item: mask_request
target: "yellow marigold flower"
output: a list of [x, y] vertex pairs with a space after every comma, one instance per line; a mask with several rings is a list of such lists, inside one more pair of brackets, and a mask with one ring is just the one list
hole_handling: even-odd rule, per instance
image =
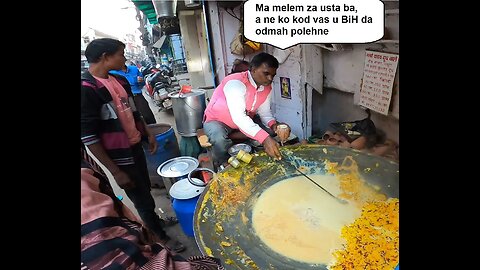
[[338, 250], [334, 252], [334, 257], [336, 262], [329, 268], [333, 270], [340, 269], [393, 269], [399, 261], [398, 251], [399, 243], [398, 239], [399, 235], [398, 228], [398, 205], [399, 207], [398, 199], [390, 199], [386, 201], [371, 201], [365, 204], [362, 210], [361, 216], [351, 224], [342, 228], [341, 233], [342, 237], [346, 239], [347, 244], [343, 250]]

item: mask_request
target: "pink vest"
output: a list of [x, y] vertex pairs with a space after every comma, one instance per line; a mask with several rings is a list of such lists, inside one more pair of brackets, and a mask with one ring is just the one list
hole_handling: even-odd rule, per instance
[[272, 89], [271, 85], [267, 86], [264, 86], [264, 90], [257, 93], [257, 100], [255, 106], [252, 108], [256, 92], [256, 88], [251, 84], [248, 78], [248, 71], [228, 75], [215, 90], [210, 101], [205, 110], [204, 117], [205, 122], [214, 121], [218, 121], [223, 123], [233, 129], [240, 129], [233, 121], [228, 108], [224, 92], [223, 90], [226, 83], [231, 80], [238, 80], [242, 82], [246, 85], [246, 113], [252, 118], [254, 117], [259, 106], [264, 103]]

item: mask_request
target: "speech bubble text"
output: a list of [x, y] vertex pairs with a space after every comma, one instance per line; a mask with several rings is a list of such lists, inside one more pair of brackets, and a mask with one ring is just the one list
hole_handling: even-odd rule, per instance
[[330, 0], [304, 0], [300, 1], [282, 0], [269, 1], [261, 0], [248, 0], [244, 5], [244, 34], [247, 39], [257, 42], [266, 43], [282, 49], [301, 43], [368, 43], [381, 39], [384, 34], [384, 4], [379, 0], [344, 0], [340, 1]]

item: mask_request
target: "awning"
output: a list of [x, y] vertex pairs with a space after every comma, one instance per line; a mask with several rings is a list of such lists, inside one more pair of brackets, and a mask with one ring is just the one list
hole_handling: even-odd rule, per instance
[[153, 5], [152, 0], [132, 0], [132, 1], [137, 8], [142, 11], [147, 18], [150, 23], [153, 24], [158, 24], [157, 16]]
[[158, 41], [154, 43], [153, 47], [155, 47], [161, 49], [161, 46], [162, 48], [164, 41], [165, 43], [166, 35], [163, 35], [163, 37], [162, 35]]

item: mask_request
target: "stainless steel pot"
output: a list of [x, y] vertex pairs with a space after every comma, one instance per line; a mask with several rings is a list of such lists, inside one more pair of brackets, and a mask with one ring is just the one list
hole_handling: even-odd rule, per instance
[[187, 137], [196, 136], [196, 130], [202, 128], [203, 124], [202, 122], [205, 109], [206, 109], [205, 92], [203, 89], [192, 89], [190, 93], [182, 94], [181, 95], [177, 92], [173, 92], [168, 95], [172, 101], [173, 109], [177, 130], [180, 135]]
[[165, 187], [168, 193], [172, 185], [179, 180], [184, 179], [188, 177], [189, 173], [196, 169], [199, 165], [198, 159], [192, 157], [186, 156], [182, 156], [180, 157], [174, 158], [166, 161], [160, 165], [157, 169], [157, 173], [162, 176]]
[[[214, 177], [215, 173], [213, 170], [206, 168], [198, 168], [189, 173], [187, 178], [190, 183], [191, 184], [198, 187], [205, 187], [208, 183]], [[195, 181], [192, 179], [195, 174], [196, 178], [202, 181], [202, 183], [197, 183], [199, 182]], [[202, 172], [206, 172], [208, 176], [208, 179], [205, 179], [205, 177]]]

